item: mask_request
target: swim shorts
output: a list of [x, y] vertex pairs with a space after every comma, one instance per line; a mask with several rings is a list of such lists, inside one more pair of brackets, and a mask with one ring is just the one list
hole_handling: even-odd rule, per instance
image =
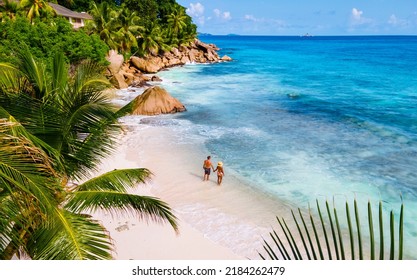
[[210, 175], [211, 168], [204, 168], [205, 172], [206, 175]]

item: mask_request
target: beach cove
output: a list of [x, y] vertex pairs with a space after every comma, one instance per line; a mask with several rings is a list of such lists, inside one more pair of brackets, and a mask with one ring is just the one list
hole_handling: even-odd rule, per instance
[[[126, 117], [121, 120], [128, 128], [121, 140], [122, 146], [133, 151], [127, 153], [129, 161], [154, 171], [151, 193], [168, 202], [185, 222], [211, 242], [226, 248], [241, 258], [258, 258], [256, 250], [261, 250], [261, 240], [273, 227], [278, 228], [274, 215], [287, 216], [290, 209], [306, 209], [320, 198], [342, 204], [356, 197], [362, 206], [369, 200], [375, 205], [382, 199], [387, 212], [393, 210], [397, 218], [401, 196], [406, 206], [405, 231], [407, 258], [414, 258], [412, 246], [416, 237], [415, 212], [417, 178], [414, 172], [417, 136], [413, 105], [416, 96], [415, 65], [401, 57], [413, 57], [414, 37], [317, 37], [308, 39], [293, 37], [221, 37], [206, 38], [221, 48], [220, 53], [233, 57], [234, 62], [214, 64], [192, 64], [157, 73], [164, 81], [155, 84], [162, 86], [186, 105], [188, 111], [180, 114], [151, 117]], [[211, 154], [215, 165], [219, 161], [224, 162], [226, 176], [220, 188], [216, 186], [214, 175], [211, 182], [202, 182], [202, 161]], [[144, 89], [134, 91], [126, 90], [119, 92], [118, 103], [125, 104]]]
[[[116, 168], [146, 167], [153, 172], [152, 180], [147, 184], [138, 188], [138, 194], [158, 197], [169, 204], [179, 218], [179, 235], [168, 225], [159, 225], [152, 222], [146, 223], [134, 217], [112, 217], [99, 212], [98, 217], [109, 231], [115, 242], [116, 250], [115, 259], [258, 259], [257, 252], [262, 246], [262, 236], [266, 236], [274, 223], [276, 211], [282, 212], [274, 201], [268, 199], [254, 192], [230, 172], [226, 176], [227, 180], [219, 187], [216, 182], [216, 176], [212, 174], [209, 182], [202, 182], [202, 161], [207, 153], [203, 147], [192, 147], [175, 139], [175, 130], [144, 124], [131, 123], [137, 117], [127, 117], [122, 120], [125, 126], [125, 133], [121, 136], [120, 145], [115, 155], [104, 162], [102, 166], [102, 171], [109, 171]], [[253, 205], [243, 209], [242, 205]], [[255, 200], [263, 202], [253, 204]], [[147, 117], [143, 117], [142, 121], [146, 121]]]

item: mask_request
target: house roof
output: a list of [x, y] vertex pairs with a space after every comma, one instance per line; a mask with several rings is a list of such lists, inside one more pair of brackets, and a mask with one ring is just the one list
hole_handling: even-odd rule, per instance
[[57, 14], [65, 17], [76, 18], [85, 19], [89, 20], [93, 19], [91, 15], [88, 14], [83, 12], [81, 13], [70, 10], [58, 4], [52, 3], [49, 2], [48, 4], [54, 9]]
[[[92, 16], [84, 12], [81, 12], [81, 13], [73, 11], [58, 4], [48, 2], [48, 5], [52, 7], [58, 15], [66, 17], [75, 18], [85, 19], [89, 20], [93, 19]], [[1, 0], [0, 0], [0, 5], [3, 5], [5, 1]], [[17, 0], [10, 0], [10, 2], [20, 2]]]

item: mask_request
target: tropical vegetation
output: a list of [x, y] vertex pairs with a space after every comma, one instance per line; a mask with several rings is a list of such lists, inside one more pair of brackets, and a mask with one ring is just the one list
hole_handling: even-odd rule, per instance
[[18, 63], [15, 65], [0, 62], [0, 259], [9, 259], [13, 257], [37, 259], [111, 259], [112, 245], [107, 230], [90, 214], [98, 209], [111, 212], [134, 213], [140, 219], [149, 219], [170, 224], [174, 230], [178, 230], [176, 219], [168, 205], [156, 198], [130, 194], [129, 189], [149, 179], [151, 172], [145, 168], [113, 170], [95, 177], [92, 176], [102, 159], [113, 151], [120, 127], [117, 122], [118, 112], [102, 92], [110, 84], [101, 74], [100, 67], [94, 62], [86, 61], [78, 65], [71, 76], [61, 51], [56, 53], [49, 69], [44, 63], [35, 59], [26, 47], [17, 53]]
[[[355, 198], [353, 204], [353, 215], [350, 204], [346, 201], [343, 214], [339, 213], [336, 205], [330, 206], [327, 200], [324, 205], [325, 210], [321, 210], [319, 200], [316, 200], [317, 212], [310, 209], [308, 214], [303, 214], [299, 207], [296, 215], [291, 209], [293, 224], [287, 223], [283, 217], [277, 217], [280, 230], [273, 230], [269, 235], [269, 241], [263, 239], [263, 244], [264, 253], [258, 253], [262, 259], [268, 258], [274, 260], [300, 260], [304, 259], [313, 260], [335, 259], [340, 260], [353, 259], [385, 260], [403, 259], [404, 239], [403, 233], [404, 221], [404, 205], [401, 204], [396, 231], [395, 215], [393, 209], [389, 213], [389, 223], [384, 223], [384, 214], [382, 200], [378, 205], [378, 217], [375, 222], [371, 201], [367, 201], [367, 210], [362, 213]], [[361, 221], [361, 216], [366, 218], [366, 225], [364, 231]]]
[[63, 49], [64, 53], [71, 64], [76, 64], [85, 59], [90, 59], [105, 65], [105, 55], [111, 49], [117, 50], [127, 58], [134, 54], [140, 56], [144, 56], [150, 53], [157, 54], [162, 51], [188, 44], [196, 38], [196, 27], [192, 22], [191, 17], [186, 14], [185, 9], [174, 0], [131, 0], [119, 1], [59, 0], [58, 3], [75, 11], [87, 11], [94, 18], [83, 27], [75, 31], [69, 22], [56, 14], [47, 1], [39, 0], [24, 0], [17, 2], [10, 0], [0, 0], [0, 52], [0, 61], [6, 61], [13, 62], [13, 52], [23, 43], [29, 46], [35, 57], [42, 59], [51, 59], [52, 55], [56, 49]]
[[108, 231], [92, 216], [95, 210], [135, 213], [138, 218], [167, 223], [177, 232], [176, 218], [167, 204], [157, 198], [130, 194], [130, 189], [148, 180], [153, 175], [147, 168], [113, 170], [101, 175], [94, 176], [101, 161], [114, 150], [120, 130], [117, 119], [128, 111], [125, 107], [117, 111], [103, 93], [110, 84], [103, 74], [108, 63], [105, 58], [109, 50], [116, 50], [127, 58], [134, 54], [140, 56], [155, 54], [191, 42], [196, 36], [196, 27], [185, 11], [175, 0], [130, 0], [122, 1], [58, 0], [57, 3], [74, 11], [87, 11], [94, 18], [83, 27], [75, 30], [68, 20], [57, 15], [46, 0], [0, 0], [0, 237], [0, 259], [22, 258], [39, 259], [112, 259], [112, 244]]
[[191, 19], [185, 12], [185, 8], [176, 3], [174, 0], [149, 0], [145, 1], [131, 0], [125, 0], [119, 6], [105, 2], [92, 4], [91, 13], [93, 19], [86, 29], [92, 34], [99, 34], [102, 39], [111, 49], [115, 49], [127, 56], [133, 53], [142, 56], [151, 53], [156, 54], [160, 51], [166, 51], [172, 48], [190, 43], [196, 36], [196, 26], [192, 23]]

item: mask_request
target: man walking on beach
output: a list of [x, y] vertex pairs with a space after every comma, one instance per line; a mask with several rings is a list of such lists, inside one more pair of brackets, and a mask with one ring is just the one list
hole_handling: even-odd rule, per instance
[[204, 162], [203, 164], [204, 174], [203, 181], [207, 181], [209, 180], [209, 176], [212, 168], [214, 171], [214, 168], [212, 164], [210, 158], [211, 160], [211, 156], [207, 156], [207, 158]]

